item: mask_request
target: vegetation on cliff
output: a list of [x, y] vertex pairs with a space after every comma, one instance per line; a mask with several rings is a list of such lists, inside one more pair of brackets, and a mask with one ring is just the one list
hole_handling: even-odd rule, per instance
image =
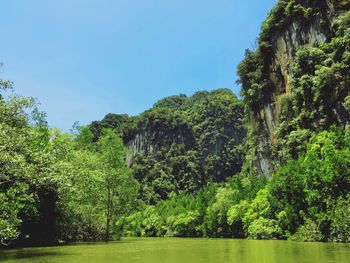
[[258, 239], [290, 238], [295, 240], [312, 241], [334, 241], [349, 242], [350, 230], [350, 198], [350, 131], [348, 127], [345, 131], [341, 130], [326, 131], [313, 135], [306, 147], [306, 153], [302, 155], [296, 160], [292, 160], [278, 169], [271, 180], [242, 173], [229, 179], [226, 184], [212, 184], [195, 194], [185, 194], [174, 197], [169, 200], [160, 202], [155, 206], [145, 206], [142, 210], [124, 218], [117, 223], [127, 235], [146, 236], [198, 236], [221, 237], [246, 237]]
[[[270, 164], [270, 171], [291, 159], [295, 159], [306, 150], [305, 145], [312, 135], [323, 130], [329, 130], [333, 125], [342, 128], [349, 123], [350, 117], [348, 107], [350, 81], [349, 77], [350, 71], [349, 51], [350, 45], [349, 38], [350, 14], [348, 1], [329, 1], [280, 1], [271, 13], [264, 24], [259, 40], [259, 45], [256, 51], [246, 51], [246, 57], [238, 67], [238, 71], [247, 113], [252, 125], [248, 128], [249, 140], [258, 142], [250, 150], [251, 154], [248, 158], [254, 160], [265, 158]], [[318, 30], [316, 34], [326, 35], [325, 43], [303, 43], [307, 39], [318, 35], [307, 36], [311, 31], [312, 26]], [[285, 61], [280, 61], [276, 54], [282, 48], [275, 43], [279, 41], [283, 42], [285, 53], [281, 55]], [[305, 16], [297, 16], [289, 10], [308, 12], [313, 17]], [[289, 32], [291, 23], [299, 23], [296, 30]], [[296, 43], [290, 43], [285, 40], [287, 36]], [[288, 76], [283, 75], [281, 70], [287, 71]], [[265, 116], [269, 114], [273, 115], [271, 120]], [[288, 32], [281, 37], [283, 30]], [[259, 151], [263, 152], [263, 156], [259, 155]], [[259, 146], [264, 144], [264, 150]], [[283, 17], [282, 21], [278, 17]]]
[[244, 117], [244, 107], [241, 101], [228, 89], [219, 89], [209, 92], [197, 92], [190, 97], [182, 95], [165, 98], [156, 103], [151, 109], [146, 111], [139, 116], [128, 118], [124, 115], [107, 115], [101, 122], [93, 122], [90, 127], [96, 138], [101, 128], [112, 128], [121, 133], [126, 145], [128, 145], [134, 177], [141, 183], [140, 194], [141, 198], [148, 203], [155, 204], [159, 201], [167, 199], [174, 194], [189, 193], [199, 190], [210, 182], [221, 182], [240, 171], [243, 160], [243, 153], [242, 142], [245, 136]]
[[[147, 207], [118, 223], [131, 235], [152, 236], [172, 235], [180, 236], [248, 237], [261, 239], [276, 238], [287, 238], [306, 241], [349, 241], [349, 160], [349, 88], [349, 25], [350, 13], [346, 11], [348, 7], [347, 3], [335, 3], [328, 1], [280, 1], [264, 24], [256, 51], [247, 51], [245, 60], [238, 67], [247, 116], [253, 123], [262, 108], [270, 103], [275, 103], [281, 106], [280, 116], [275, 116], [276, 124], [274, 138], [270, 158], [276, 160], [275, 171], [270, 181], [263, 176], [256, 178], [255, 161], [259, 153], [259, 135], [267, 130], [253, 130], [263, 127], [249, 125], [245, 145], [247, 152], [243, 171], [223, 184], [212, 184], [197, 194], [180, 195], [151, 207]], [[276, 92], [275, 81], [271, 76], [272, 68], [275, 58], [272, 38], [276, 38], [281, 31], [285, 30], [295, 21], [302, 24], [301, 29], [309, 27], [312, 23], [323, 22], [322, 27], [330, 26], [328, 40], [324, 43], [316, 46], [301, 45], [295, 52], [290, 74], [290, 89], [282, 94], [278, 94], [278, 102], [273, 101]], [[330, 5], [336, 8], [330, 11]]]

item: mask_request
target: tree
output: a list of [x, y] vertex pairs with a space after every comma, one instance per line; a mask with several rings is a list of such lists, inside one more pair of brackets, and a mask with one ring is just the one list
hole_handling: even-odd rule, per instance
[[106, 213], [106, 219], [105, 240], [108, 241], [111, 237], [111, 225], [115, 226], [118, 216], [120, 216], [124, 213], [130, 212], [132, 207], [132, 201], [134, 201], [136, 197], [137, 184], [135, 179], [132, 176], [131, 171], [125, 160], [126, 154], [126, 150], [121, 139], [114, 131], [105, 129], [102, 136], [97, 143], [98, 151], [100, 155], [100, 163], [102, 171], [104, 175], [104, 193]]
[[[55, 200], [55, 192], [57, 188], [56, 179], [52, 177], [51, 162], [47, 149], [48, 142], [47, 131], [47, 127], [44, 122], [40, 121], [41, 118], [39, 112], [35, 110], [35, 100], [31, 98], [26, 98], [16, 95], [10, 94], [5, 101], [4, 96], [0, 96], [0, 167], [0, 223], [1, 227], [0, 236], [0, 240], [3, 245], [8, 245], [13, 241], [26, 235], [32, 240], [38, 241], [42, 239], [49, 243], [54, 239], [56, 214], [47, 215], [50, 213], [50, 207], [54, 207]], [[1, 91], [9, 88], [9, 82], [0, 81]], [[43, 236], [42, 234], [46, 230], [50, 233]], [[41, 219], [45, 217], [45, 224]]]

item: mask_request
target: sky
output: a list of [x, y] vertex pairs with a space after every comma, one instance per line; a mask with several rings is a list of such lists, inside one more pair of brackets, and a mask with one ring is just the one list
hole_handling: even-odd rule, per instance
[[49, 126], [68, 131], [76, 120], [84, 126], [92, 121], [101, 119], [108, 113], [126, 113], [130, 115], [136, 115], [151, 107], [158, 100], [167, 96], [181, 94], [190, 95], [199, 90], [212, 90], [218, 88], [229, 88], [239, 95], [236, 71], [237, 66], [244, 56], [245, 49], [255, 47], [261, 24], [277, 0], [111, 0], [0, 0], [1, 22], [0, 60], [4, 65], [0, 72], [0, 78], [13, 80], [15, 92], [25, 96], [35, 97], [40, 103], [40, 109], [46, 112]]

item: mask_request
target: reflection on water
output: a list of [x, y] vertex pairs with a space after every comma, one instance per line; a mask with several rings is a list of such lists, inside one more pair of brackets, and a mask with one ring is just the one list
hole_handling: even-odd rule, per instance
[[81, 244], [57, 247], [31, 248], [4, 251], [0, 251], [0, 261], [7, 263], [13, 262], [32, 263], [56, 263], [60, 262], [81, 263], [119, 263], [131, 263], [135, 262], [150, 263], [186, 263], [209, 262], [222, 263], [226, 262], [239, 263], [289, 263], [293, 262], [300, 263], [327, 263], [334, 262], [341, 263], [350, 262], [350, 245], [342, 244], [310, 243], [303, 243], [283, 241], [263, 241], [243, 240], [221, 239], [193, 239], [171, 238], [128, 238], [121, 242], [89, 244]]

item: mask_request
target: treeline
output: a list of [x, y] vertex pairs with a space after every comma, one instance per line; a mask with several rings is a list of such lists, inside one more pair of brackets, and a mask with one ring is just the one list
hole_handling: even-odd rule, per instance
[[92, 143], [92, 134], [88, 128], [78, 128], [75, 133], [64, 134], [56, 130], [49, 129], [45, 119], [45, 115], [38, 110], [34, 99], [21, 97], [10, 93], [6, 93], [5, 89], [9, 89], [12, 84], [6, 81], [1, 81], [0, 96], [0, 241], [2, 245], [10, 245], [13, 241], [23, 245], [46, 244], [69, 241], [84, 240], [110, 240], [112, 234], [118, 234], [115, 223], [119, 216], [132, 211], [136, 202], [138, 185], [125, 161], [126, 150], [120, 137], [113, 130], [104, 130], [98, 141]]
[[264, 239], [289, 239], [303, 241], [327, 241], [350, 242], [350, 126], [345, 129], [336, 129], [314, 134], [306, 145], [306, 152], [296, 160], [292, 160], [278, 169], [271, 180], [242, 172], [238, 175], [231, 178], [224, 184], [211, 184], [195, 194], [183, 194], [161, 202], [154, 206], [146, 206], [142, 209], [118, 220], [117, 225], [124, 230], [125, 235], [139, 236], [226, 237]]

